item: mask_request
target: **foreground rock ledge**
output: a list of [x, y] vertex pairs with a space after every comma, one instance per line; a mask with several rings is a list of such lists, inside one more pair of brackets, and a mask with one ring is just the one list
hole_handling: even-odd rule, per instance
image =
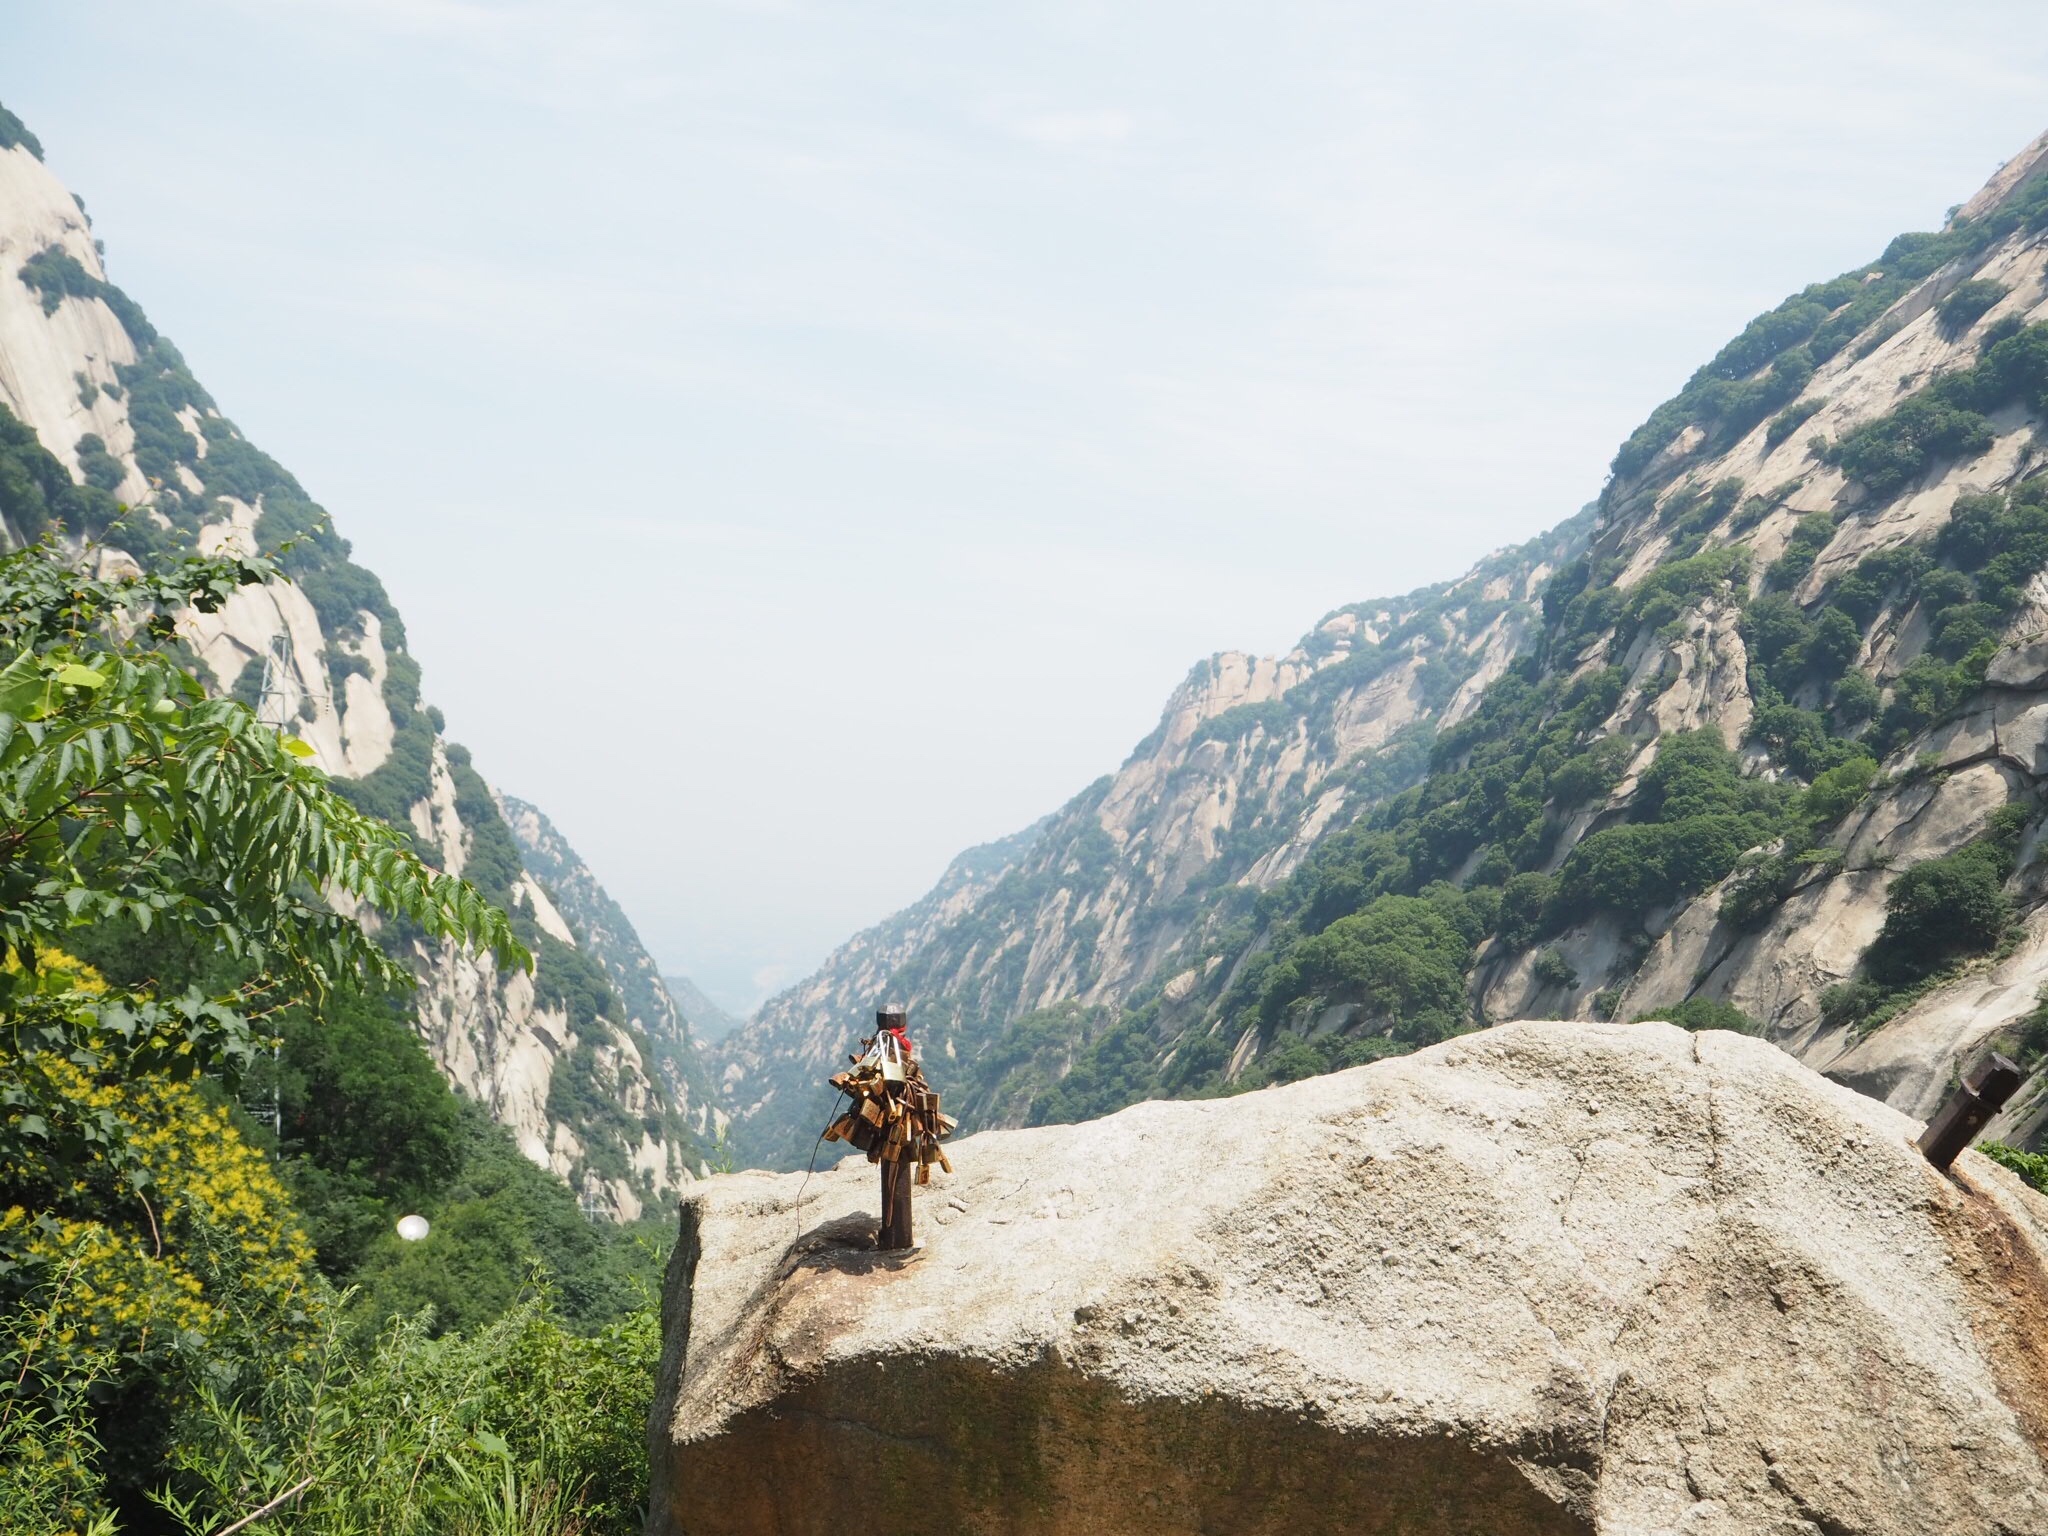
[[971, 1137], [919, 1201], [921, 1254], [905, 1262], [870, 1252], [876, 1176], [857, 1158], [813, 1178], [799, 1210], [800, 1175], [742, 1174], [711, 1180], [687, 1203], [664, 1304], [665, 1351], [652, 1437], [654, 1536], [742, 1533], [1385, 1533], [1878, 1533], [2048, 1533], [2048, 1204], [1974, 1153], [1940, 1176], [1910, 1146], [1916, 1123], [1809, 1072], [1765, 1042], [1656, 1024], [1519, 1023], [1473, 1034], [1417, 1055], [1225, 1101], [1144, 1104], [1095, 1123]]

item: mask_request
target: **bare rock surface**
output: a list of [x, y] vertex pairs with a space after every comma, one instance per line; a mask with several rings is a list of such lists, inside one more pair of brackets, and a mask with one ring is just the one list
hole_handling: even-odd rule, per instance
[[1945, 1178], [1912, 1149], [1917, 1122], [1821, 1078], [1762, 1040], [1669, 1025], [1507, 1024], [1414, 1055], [1229, 1100], [1143, 1104], [1098, 1122], [971, 1137], [918, 1203], [921, 1251], [905, 1259], [871, 1251], [876, 1176], [859, 1158], [814, 1176], [798, 1205], [802, 1175], [736, 1174], [694, 1188], [667, 1286], [661, 1393], [653, 1421], [652, 1536], [881, 1530], [905, 1533], [1689, 1533], [1693, 1536], [2048, 1532], [2048, 1204], [1973, 1152]]

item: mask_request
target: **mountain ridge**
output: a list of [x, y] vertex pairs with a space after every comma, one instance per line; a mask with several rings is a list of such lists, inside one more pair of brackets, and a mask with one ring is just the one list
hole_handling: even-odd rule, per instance
[[[1534, 615], [1534, 588], [1588, 533], [1590, 507], [1538, 538], [1494, 552], [1457, 579], [1333, 610], [1285, 656], [1222, 652], [1196, 664], [1124, 763], [1024, 834], [965, 853], [927, 898], [884, 922], [894, 941], [838, 950], [811, 980], [772, 999], [713, 1053], [742, 1155], [790, 1161], [808, 1137], [796, 1121], [761, 1135], [762, 1114], [784, 1088], [808, 1106], [804, 1083], [856, 1036], [883, 994], [914, 1009], [926, 1047], [967, 1064], [1014, 1020], [1059, 1007], [1084, 1031], [1154, 978], [1163, 959], [1188, 939], [1195, 916], [1230, 921], [1218, 908], [1284, 878], [1318, 839], [1421, 771], [1432, 720], [1460, 718], [1505, 664]], [[972, 1109], [977, 1089], [1017, 1097], [984, 1069], [961, 1103]], [[1030, 1069], [1036, 1087], [1058, 1067], [1042, 1060]]]
[[[1208, 808], [1145, 844], [1097, 786], [1055, 819], [1068, 830], [1040, 848], [1052, 896], [1074, 906], [1145, 861], [1230, 875], [1188, 903], [1172, 879], [1091, 914], [1108, 933], [1165, 932], [1168, 944], [1124, 949], [1108, 977], [1075, 966], [1060, 921], [979, 930], [995, 888], [883, 975], [828, 967], [764, 1011], [719, 1052], [743, 1148], [784, 1164], [803, 1131], [753, 1085], [822, 1074], [828, 1046], [853, 1026], [852, 992], [888, 993], [920, 1010], [961, 1113], [975, 1126], [1080, 1119], [1146, 1096], [1225, 1092], [1394, 1054], [1499, 1017], [1668, 1017], [1745, 1028], [1923, 1117], [1957, 1069], [1994, 1044], [2037, 1066], [2048, 1056], [2048, 908], [2036, 849], [2048, 755], [2048, 484], [2036, 431], [2048, 413], [2048, 139], [2044, 134], [1934, 232], [1899, 236], [1876, 261], [1800, 291], [1749, 324], [1622, 444], [1576, 548], [1526, 565], [1499, 613], [1470, 602], [1458, 622], [1336, 701], [1371, 741], [1333, 759], [1375, 781], [1325, 819], [1306, 814], [1248, 866], [1218, 860], [1215, 836], [1268, 781], [1264, 753], [1297, 770], [1336, 717], [1310, 681], [1332, 674], [1312, 637], [1270, 671], [1199, 668], [1121, 774], [1173, 748], [1168, 779], [1199, 788]], [[1229, 702], [1174, 728], [1175, 710], [1207, 677]], [[2039, 1131], [2038, 1081], [2003, 1124], [2022, 1139]], [[1470, 668], [1433, 706], [1419, 675], [1429, 666]], [[1025, 981], [992, 1006], [985, 979], [998, 959]], [[1365, 626], [1390, 604], [1338, 610]], [[1955, 919], [1937, 890], [1967, 897]]]

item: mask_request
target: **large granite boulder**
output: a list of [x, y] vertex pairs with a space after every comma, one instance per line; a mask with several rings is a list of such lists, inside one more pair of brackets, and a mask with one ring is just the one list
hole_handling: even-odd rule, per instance
[[1916, 1122], [1821, 1078], [1760, 1040], [1655, 1024], [1515, 1023], [1414, 1055], [1225, 1101], [1144, 1104], [1092, 1124], [984, 1134], [957, 1145], [954, 1174], [918, 1193], [920, 1252], [900, 1258], [871, 1251], [877, 1177], [861, 1159], [803, 1177], [737, 1174], [694, 1187], [667, 1285], [663, 1371], [652, 1427], [654, 1536], [742, 1533], [1450, 1533], [1689, 1533], [1728, 1536], [2048, 1532], [2048, 1204], [1973, 1152], [1944, 1177], [1911, 1148]]

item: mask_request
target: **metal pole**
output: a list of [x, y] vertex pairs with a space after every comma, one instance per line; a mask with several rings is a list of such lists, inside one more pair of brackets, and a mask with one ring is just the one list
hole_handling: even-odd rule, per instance
[[[907, 1155], [891, 1157], [889, 1153], [908, 1154], [908, 1143], [890, 1143], [886, 1124], [881, 1129], [884, 1140], [884, 1154], [879, 1164], [881, 1181], [881, 1220], [876, 1247], [883, 1251], [900, 1251], [913, 1247], [913, 1159]], [[884, 1030], [906, 1026], [906, 1014], [901, 1008], [885, 1008], [877, 1012], [877, 1039]]]
[[1944, 1172], [2018, 1090], [2026, 1074], [2010, 1059], [1994, 1053], [1974, 1078], [1963, 1083], [1929, 1123], [1916, 1144], [1933, 1166]]

